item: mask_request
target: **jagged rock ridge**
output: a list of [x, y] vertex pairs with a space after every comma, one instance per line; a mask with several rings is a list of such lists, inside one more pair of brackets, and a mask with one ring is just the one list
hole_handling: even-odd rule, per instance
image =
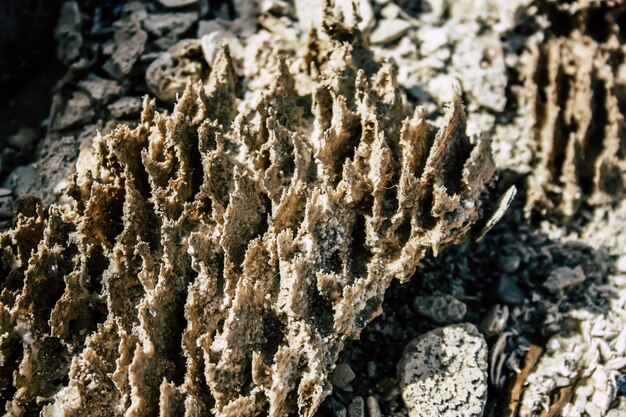
[[623, 64], [626, 51], [623, 46], [626, 39], [626, 6], [621, 2], [586, 1], [568, 2], [545, 1], [540, 2], [548, 23], [545, 36], [531, 37], [521, 60], [520, 73], [524, 82], [520, 102], [521, 114], [525, 115], [523, 131], [533, 142], [532, 148], [536, 158], [535, 169], [529, 179], [529, 196], [526, 208], [527, 212], [556, 213], [571, 217], [582, 203], [594, 206], [618, 202], [623, 194], [626, 168], [626, 130], [624, 124], [626, 109], [626, 86], [623, 75], [626, 68]]
[[422, 109], [410, 110], [396, 84], [392, 64], [375, 64], [358, 31], [327, 22], [322, 33], [312, 35], [304, 72], [310, 83], [296, 83], [285, 59], [279, 59], [273, 83], [257, 102], [237, 98], [238, 82], [227, 47], [218, 55], [207, 85], [187, 85], [171, 115], [155, 112], [153, 102], [145, 99], [141, 122], [134, 130], [124, 126], [94, 140], [96, 166], [75, 178], [67, 192], [71, 203], [44, 208], [35, 198], [20, 199], [15, 229], [1, 235], [3, 277], [0, 298], [0, 363], [3, 369], [0, 392], [10, 415], [42, 411], [43, 416], [181, 416], [312, 415], [331, 389], [327, 378], [347, 338], [356, 338], [364, 326], [380, 313], [384, 292], [393, 279], [408, 280], [426, 251], [464, 240], [481, 214], [481, 199], [495, 171], [487, 137], [467, 137], [465, 113], [457, 90], [439, 130], [424, 120]]

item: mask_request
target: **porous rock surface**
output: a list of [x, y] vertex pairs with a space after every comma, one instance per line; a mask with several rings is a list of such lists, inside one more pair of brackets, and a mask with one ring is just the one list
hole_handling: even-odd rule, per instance
[[573, 215], [581, 204], [594, 205], [617, 203], [623, 194], [626, 168], [626, 130], [624, 124], [626, 109], [626, 92], [624, 59], [626, 34], [623, 19], [626, 14], [626, 6], [623, 2], [599, 1], [560, 2], [549, 0], [537, 3], [542, 7], [538, 18], [546, 28], [536, 36], [528, 37], [525, 51], [520, 58], [519, 72], [524, 85], [518, 92], [519, 131], [535, 157], [534, 168], [529, 178], [529, 188], [526, 213]]
[[487, 342], [472, 323], [464, 323], [435, 329], [418, 337], [407, 344], [398, 366], [398, 375], [403, 399], [411, 417], [440, 416], [444, 417], [463, 416], [482, 416], [487, 396]]
[[94, 140], [95, 167], [82, 171], [67, 188], [67, 203], [44, 207], [35, 197], [18, 199], [15, 228], [0, 235], [3, 276], [0, 295], [0, 394], [9, 414], [18, 416], [40, 412], [45, 416], [184, 416], [311, 415], [332, 389], [327, 379], [346, 340], [357, 337], [364, 326], [380, 313], [384, 292], [393, 279], [408, 280], [425, 252], [465, 239], [480, 216], [481, 200], [494, 172], [488, 138], [466, 136], [466, 117], [457, 90], [439, 129], [424, 120], [422, 109], [410, 110], [396, 85], [393, 65], [374, 62], [359, 32], [328, 20], [310, 43], [304, 68], [296, 79], [279, 58], [273, 82], [263, 94], [247, 101], [238, 97], [238, 82], [227, 47], [219, 53], [206, 84], [188, 84], [171, 114], [155, 112], [154, 101], [144, 100], [141, 122], [134, 128], [123, 126]]

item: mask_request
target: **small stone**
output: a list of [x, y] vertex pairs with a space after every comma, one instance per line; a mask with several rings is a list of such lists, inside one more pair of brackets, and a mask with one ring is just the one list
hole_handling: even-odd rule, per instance
[[201, 40], [202, 49], [205, 60], [209, 65], [212, 65], [220, 49], [222, 42], [224, 42], [229, 45], [231, 56], [236, 59], [242, 58], [244, 54], [244, 49], [238, 38], [230, 32], [224, 31], [216, 31], [202, 37]]
[[386, 19], [395, 19], [399, 17], [402, 13], [402, 9], [397, 5], [394, 3], [389, 3], [382, 8], [381, 12], [381, 16]]
[[467, 309], [466, 305], [461, 301], [450, 295], [420, 296], [415, 297], [413, 305], [415, 313], [425, 316], [438, 323], [443, 324], [448, 324], [457, 322], [463, 319], [466, 313]]
[[146, 5], [138, 2], [132, 2], [124, 5], [122, 11], [124, 18], [116, 23], [112, 41], [102, 51], [111, 57], [104, 64], [102, 68], [114, 78], [121, 81], [126, 79], [143, 53], [148, 39], [148, 33], [142, 29], [141, 23], [149, 17], [146, 9]]
[[480, 331], [485, 335], [489, 337], [501, 333], [505, 328], [508, 320], [509, 314], [509, 310], [508, 306], [496, 304], [489, 311], [483, 320], [480, 325]]
[[517, 255], [506, 255], [498, 258], [498, 267], [502, 272], [509, 273], [515, 272], [519, 267], [521, 263], [521, 258]]
[[622, 273], [626, 273], [626, 255], [619, 256], [616, 262], [615, 265], [618, 271]]
[[126, 96], [119, 99], [108, 106], [108, 108], [114, 118], [120, 118], [129, 116], [139, 114], [142, 108], [142, 101], [139, 97]]
[[626, 274], [622, 274], [618, 275], [614, 275], [609, 278], [611, 284], [619, 288], [624, 287], [626, 287]]
[[392, 400], [397, 397], [400, 393], [399, 389], [398, 382], [395, 378], [385, 378], [381, 380], [376, 384], [376, 390], [384, 400], [388, 402]]
[[[31, 191], [35, 180], [37, 177], [37, 171], [33, 163], [25, 166], [20, 166], [14, 169], [7, 179], [10, 186], [13, 190], [13, 194], [17, 197], [26, 194]], [[4, 183], [3, 186], [7, 186]]]
[[345, 363], [340, 363], [342, 364], [338, 364], [331, 376], [330, 381], [335, 387], [339, 388], [343, 388], [351, 382], [355, 378], [355, 374], [349, 365]]
[[204, 36], [212, 33], [218, 31], [223, 31], [224, 27], [215, 20], [203, 20], [198, 23], [197, 38], [200, 39]]
[[440, 104], [451, 101], [453, 97], [453, 85], [457, 82], [454, 78], [447, 75], [440, 74], [432, 78], [428, 81], [428, 86], [427, 90], [437, 101]]
[[370, 360], [367, 364], [367, 374], [369, 378], [375, 378], [377, 373], [377, 366], [375, 362], [371, 361]]
[[[483, 415], [487, 394], [487, 343], [473, 324], [465, 323], [436, 329], [414, 339], [406, 346], [398, 366], [398, 374], [403, 399], [411, 417], [424, 417], [428, 416], [455, 417], [460, 415], [471, 417], [479, 417]], [[462, 415], [458, 410], [463, 410]]]
[[92, 74], [88, 78], [78, 83], [78, 87], [91, 96], [94, 100], [106, 103], [122, 93], [122, 87], [116, 81], [104, 79]]
[[78, 2], [74, 1], [66, 1], [61, 6], [58, 22], [54, 32], [54, 35], [57, 41], [57, 56], [61, 62], [67, 65], [76, 60], [80, 57], [80, 50], [83, 44], [83, 39], [81, 31], [82, 19], [79, 7]]
[[347, 412], [346, 408], [342, 402], [338, 400], [335, 396], [330, 396], [325, 402], [325, 407], [331, 412], [334, 417], [347, 417]]
[[299, 23], [299, 25], [303, 32], [308, 32], [313, 27], [320, 27], [323, 18], [324, 0], [294, 0], [295, 13]]
[[25, 148], [34, 142], [37, 138], [37, 134], [32, 128], [26, 127], [21, 127], [16, 133], [12, 135], [8, 138], [7, 142], [11, 145], [18, 148]]
[[366, 402], [367, 406], [368, 414], [369, 417], [382, 417], [382, 415], [378, 402], [375, 397], [371, 396], [368, 396]]
[[142, 22], [144, 30], [158, 38], [155, 42], [161, 49], [166, 49], [180, 40], [181, 36], [189, 30], [197, 21], [197, 13], [193, 12], [186, 12], [182, 13], [173, 13], [151, 14]]
[[159, 3], [168, 8], [175, 8], [182, 7], [197, 3], [198, 0], [159, 0]]
[[512, 304], [518, 305], [523, 303], [525, 298], [525, 294], [524, 293], [513, 279], [513, 278], [507, 275], [502, 275], [499, 279], [497, 285], [495, 294], [497, 299], [503, 303]]
[[427, 26], [420, 29], [417, 34], [419, 40], [421, 44], [420, 48], [420, 52], [424, 55], [429, 55], [433, 52], [445, 45], [448, 41], [446, 29], [442, 28], [429, 27]]
[[10, 197], [12, 193], [12, 192], [10, 189], [6, 188], [0, 188], [0, 198]]
[[53, 99], [51, 127], [54, 130], [62, 130], [77, 125], [83, 125], [89, 122], [95, 115], [95, 111], [88, 95], [81, 91], [75, 91], [70, 99], [64, 103], [57, 96]]
[[563, 290], [580, 284], [585, 281], [586, 277], [580, 265], [575, 268], [565, 267], [560, 267], [552, 271], [547, 280], [543, 284], [544, 288], [553, 293], [558, 293]]
[[187, 39], [179, 42], [171, 47], [150, 64], [146, 71], [146, 83], [153, 94], [157, 96], [160, 100], [167, 102], [174, 102], [178, 93], [182, 92], [188, 81], [195, 82], [200, 81], [208, 70], [202, 63], [202, 56], [203, 50], [198, 40], [192, 39]]
[[365, 403], [362, 397], [361, 396], [357, 396], [350, 404], [348, 410], [348, 417], [365, 417]]
[[370, 37], [370, 42], [375, 45], [388, 43], [398, 39], [406, 33], [412, 26], [409, 22], [401, 19], [384, 19], [379, 21], [378, 25], [373, 31]]

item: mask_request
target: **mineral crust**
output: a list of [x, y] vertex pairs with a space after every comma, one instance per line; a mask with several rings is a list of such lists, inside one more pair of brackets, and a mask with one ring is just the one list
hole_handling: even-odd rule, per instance
[[357, 338], [365, 325], [380, 313], [385, 290], [394, 279], [409, 280], [425, 252], [464, 240], [481, 215], [481, 202], [495, 170], [487, 137], [466, 135], [466, 119], [458, 88], [439, 128], [425, 121], [422, 109], [410, 110], [397, 86], [393, 64], [375, 62], [359, 32], [326, 18], [323, 30], [313, 34], [296, 78], [284, 58], [277, 59], [273, 82], [260, 96], [242, 98], [228, 48], [220, 50], [206, 84], [188, 84], [171, 114], [156, 112], [154, 102], [145, 98], [141, 121], [134, 130], [124, 125], [94, 140], [94, 164], [71, 180], [66, 201], [45, 208], [35, 197], [18, 199], [14, 229], [0, 235], [2, 275], [0, 298], [0, 393], [9, 415], [78, 416], [193, 416], [312, 415], [332, 389], [328, 379], [347, 338]]

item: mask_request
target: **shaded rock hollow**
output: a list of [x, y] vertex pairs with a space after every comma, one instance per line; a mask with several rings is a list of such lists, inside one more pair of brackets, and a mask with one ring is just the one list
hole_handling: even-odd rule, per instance
[[41, 411], [44, 416], [180, 416], [312, 415], [331, 389], [327, 379], [346, 340], [357, 337], [365, 325], [380, 313], [384, 292], [393, 279], [409, 280], [424, 253], [467, 238], [481, 214], [481, 202], [494, 173], [488, 138], [466, 136], [466, 119], [458, 90], [448, 107], [443, 125], [438, 128], [425, 121], [422, 109], [411, 110], [397, 87], [393, 65], [374, 62], [359, 32], [326, 20], [323, 32], [314, 35], [294, 79], [286, 58], [275, 58], [275, 78], [265, 93], [254, 99], [237, 98], [238, 82], [227, 47], [218, 54], [207, 84], [188, 84], [171, 114], [154, 112], [154, 102], [145, 99], [141, 122], [134, 130], [124, 126], [94, 140], [96, 166], [75, 177], [67, 191], [68, 203], [45, 207], [34, 198], [21, 198], [14, 228], [0, 236], [3, 271], [0, 296], [0, 335], [1, 395], [9, 414], [23, 415]]

